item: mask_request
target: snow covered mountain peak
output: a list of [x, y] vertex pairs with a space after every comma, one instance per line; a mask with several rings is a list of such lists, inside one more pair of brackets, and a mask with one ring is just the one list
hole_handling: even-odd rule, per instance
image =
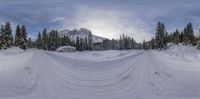
[[93, 35], [91, 31], [89, 29], [81, 28], [80, 29], [76, 30], [78, 29], [70, 30], [66, 29], [61, 31], [59, 31], [59, 34], [61, 37], [66, 36], [70, 37], [71, 39], [76, 40], [77, 36], [78, 37], [83, 39], [88, 38], [88, 37], [91, 32], [92, 35], [93, 43], [98, 43], [103, 42], [103, 40], [107, 39], [99, 36]]

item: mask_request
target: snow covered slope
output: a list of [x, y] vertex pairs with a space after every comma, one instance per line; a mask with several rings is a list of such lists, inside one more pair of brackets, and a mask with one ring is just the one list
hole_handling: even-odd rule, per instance
[[[165, 51], [141, 51], [137, 50], [121, 51], [99, 51], [87, 52], [89, 51], [66, 54], [54, 52], [49, 52], [33, 49], [25, 51], [22, 51], [16, 48], [3, 51], [0, 51], [0, 99], [200, 99], [200, 61], [198, 62], [200, 51], [197, 50], [190, 47], [178, 46], [172, 46], [171, 48]], [[187, 58], [179, 58], [186, 54]], [[192, 54], [188, 54], [193, 52], [197, 55]], [[182, 50], [179, 53], [178, 50]]]
[[[61, 37], [66, 36], [67, 36], [76, 41], [77, 37], [78, 35], [78, 37], [84, 39], [89, 37], [87, 36], [91, 33], [93, 33], [89, 30], [84, 28], [82, 28], [78, 30], [71, 30], [73, 31], [69, 30], [63, 30], [59, 32], [59, 34]], [[93, 42], [94, 43], [104, 42], [103, 41], [103, 40], [107, 39], [99, 36], [93, 35], [92, 34]]]

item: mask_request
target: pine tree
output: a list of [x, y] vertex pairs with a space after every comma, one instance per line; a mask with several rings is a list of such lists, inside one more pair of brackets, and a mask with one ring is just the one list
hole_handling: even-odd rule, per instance
[[187, 25], [184, 29], [183, 42], [184, 40], [185, 45], [196, 45], [196, 40], [194, 36], [192, 24], [191, 23], [187, 24]]
[[61, 44], [61, 41], [57, 30], [55, 30], [55, 36], [56, 34], [55, 38], [56, 46], [55, 44], [55, 49], [54, 49], [55, 51], [57, 47], [58, 48]]
[[156, 45], [155, 47], [155, 39], [153, 37], [150, 42], [150, 49], [155, 49]]
[[[168, 42], [169, 43], [169, 37], [168, 36], [170, 36], [168, 35], [168, 32], [166, 32], [166, 30], [164, 30], [164, 44], [166, 48]], [[163, 24], [164, 25], [164, 24]], [[165, 29], [165, 28], [164, 29]]]
[[50, 30], [48, 37], [48, 44], [47, 42], [48, 46], [48, 50], [52, 50], [52, 46], [51, 48], [52, 44], [51, 46], [52, 42], [52, 34]]
[[144, 50], [147, 50], [146, 43], [144, 39], [142, 45]]
[[199, 28], [199, 33], [197, 42], [198, 44], [197, 48], [200, 49], [200, 30]]
[[179, 40], [181, 41], [178, 42], [182, 43], [183, 42], [183, 38], [184, 34], [182, 31], [179, 36]]
[[120, 50], [123, 50], [123, 40], [122, 36], [120, 36], [119, 43]]
[[38, 34], [37, 45], [38, 50], [39, 49], [42, 49], [42, 39], [40, 31]]
[[92, 34], [91, 31], [88, 36], [88, 50], [92, 50], [93, 45], [93, 41]]
[[200, 37], [198, 37], [198, 44], [197, 48], [200, 49]]
[[57, 30], [53, 30], [51, 31], [50, 31], [48, 40], [49, 44], [48, 42], [49, 47], [48, 50], [50, 50], [55, 51], [56, 49], [57, 48], [62, 45], [62, 41], [58, 34]]
[[71, 46], [77, 47], [76, 46], [76, 44], [75, 40], [72, 40], [71, 42]]
[[67, 40], [67, 45], [73, 46], [72, 42], [70, 38], [70, 37], [67, 36], [66, 38]]
[[27, 33], [25, 25], [22, 25], [21, 29], [20, 42], [20, 49], [21, 47], [24, 51], [25, 50], [29, 47], [28, 46]]
[[115, 46], [115, 40], [113, 38], [111, 41], [112, 46], [111, 44], [111, 49], [116, 49]]
[[165, 40], [165, 33], [166, 33], [164, 24], [159, 22], [158, 23], [156, 29], [155, 39], [156, 41], [156, 48], [158, 49], [162, 49], [166, 47], [166, 43], [164, 42]]
[[19, 46], [20, 38], [20, 37], [22, 34], [21, 33], [21, 29], [19, 25], [18, 24], [16, 28], [15, 41], [15, 46]]
[[129, 46], [128, 37], [123, 34], [123, 38], [124, 46], [123, 44], [124, 48], [125, 49], [127, 49], [125, 50], [129, 49]]
[[176, 44], [178, 45], [180, 40], [180, 38], [178, 37], [180, 37], [178, 29], [176, 29], [176, 31], [174, 35], [174, 39]]
[[77, 35], [76, 42], [76, 50], [79, 51], [80, 51], [80, 47], [79, 38]]
[[66, 46], [67, 44], [67, 38], [64, 34], [64, 37], [61, 38], [61, 46]]
[[33, 48], [33, 43], [30, 37], [28, 39], [28, 48]]
[[196, 41], [193, 30], [193, 27], [191, 23], [189, 23], [188, 26], [188, 30], [190, 37], [190, 45], [191, 43], [194, 47], [196, 45]]
[[61, 46], [65, 46], [69, 45], [72, 46], [71, 41], [69, 37], [64, 35], [64, 36], [60, 38], [61, 40]]
[[135, 43], [136, 45], [136, 43], [134, 39], [132, 37], [131, 41], [132, 47], [130, 48], [135, 49], [136, 47]]
[[185, 45], [188, 45], [189, 37], [188, 38], [187, 28], [184, 28], [183, 37], [183, 41]]
[[6, 44], [4, 36], [5, 36], [4, 27], [5, 26], [1, 25], [0, 34], [0, 49], [5, 49], [6, 48]]
[[85, 42], [84, 40], [85, 44], [84, 49], [87, 50], [88, 50], [88, 40], [86, 36], [85, 38]]
[[49, 50], [51, 50], [55, 49], [54, 46], [55, 46], [54, 42], [55, 44], [54, 40], [55, 36], [54, 33], [55, 35], [54, 31], [50, 31], [49, 36], [49, 41], [48, 39], [49, 43]]
[[167, 42], [166, 41], [168, 34], [165, 28], [165, 26], [162, 22], [161, 27], [162, 32], [161, 30], [162, 34], [161, 32], [162, 36], [161, 34], [163, 45], [164, 47], [162, 48], [166, 48], [167, 46]]
[[13, 43], [13, 39], [11, 26], [9, 22], [6, 22], [4, 29], [4, 37], [6, 44], [6, 48], [10, 48], [11, 47]]
[[0, 49], [2, 49], [3, 43], [3, 33], [1, 29], [0, 30]]
[[80, 51], [83, 51], [84, 49], [84, 42], [82, 38], [80, 38], [80, 44], [79, 45]]
[[48, 50], [48, 37], [46, 27], [42, 32], [42, 49], [44, 50]]

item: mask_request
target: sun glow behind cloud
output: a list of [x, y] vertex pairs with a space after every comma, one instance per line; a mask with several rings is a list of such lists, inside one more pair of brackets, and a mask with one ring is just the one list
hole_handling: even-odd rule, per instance
[[75, 11], [75, 12], [70, 22], [66, 18], [66, 22], [63, 18], [57, 18], [54, 20], [58, 19], [62, 19], [64, 21], [60, 23], [63, 24], [64, 24], [64, 28], [71, 28], [69, 29], [78, 28], [85, 28], [90, 29], [93, 33], [94, 34], [99, 36], [106, 37], [111, 39], [114, 38], [119, 38], [120, 35], [124, 33], [125, 34], [134, 37], [135, 40], [139, 42], [140, 42], [144, 39], [149, 40], [152, 36], [148, 31], [148, 26], [141, 20], [135, 15], [132, 14], [128, 12], [119, 11], [113, 10], [103, 9], [99, 9], [91, 8], [87, 6], [79, 6]]

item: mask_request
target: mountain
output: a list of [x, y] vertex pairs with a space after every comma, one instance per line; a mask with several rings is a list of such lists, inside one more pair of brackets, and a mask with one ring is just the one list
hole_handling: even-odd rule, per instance
[[[88, 38], [89, 34], [92, 33], [90, 30], [83, 28], [78, 29], [80, 30], [74, 29], [75, 30], [70, 30], [64, 29], [66, 30], [59, 31], [59, 34], [61, 37], [66, 36], [70, 37], [71, 39], [76, 40], [77, 36], [78, 36], [78, 37], [83, 39]], [[92, 34], [93, 42], [94, 43], [100, 43], [104, 41], [102, 40], [108, 39], [103, 37], [97, 36]]]

